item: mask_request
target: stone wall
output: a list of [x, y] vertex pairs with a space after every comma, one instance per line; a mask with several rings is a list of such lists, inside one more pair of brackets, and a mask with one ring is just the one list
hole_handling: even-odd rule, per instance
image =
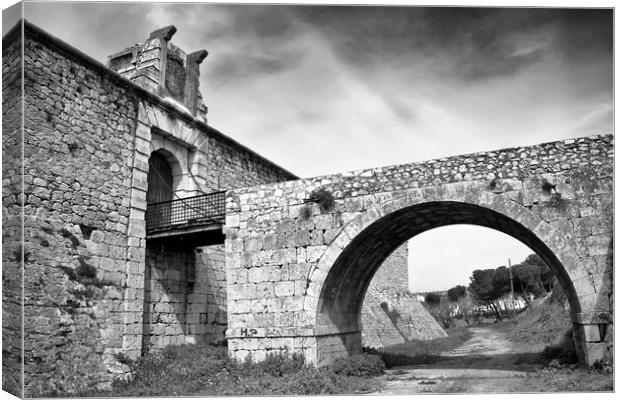
[[25, 377], [26, 395], [43, 394], [109, 384], [111, 372], [123, 373], [123, 369], [113, 355], [123, 351], [124, 313], [126, 306], [128, 279], [127, 262], [142, 257], [134, 251], [128, 251], [129, 210], [136, 110], [136, 102], [129, 93], [83, 63], [76, 62], [58, 49], [52, 48], [27, 35], [24, 49], [25, 159], [25, 176], [28, 182], [25, 186], [25, 249], [29, 255], [26, 263], [24, 321], [25, 325]]
[[[2, 205], [2, 315], [2, 343], [3, 347], [2, 364], [2, 389], [14, 395], [22, 397], [22, 338], [22, 295], [23, 261], [21, 241], [22, 237], [21, 217], [22, 209], [22, 186], [24, 182], [22, 172], [22, 111], [21, 92], [22, 76], [20, 67], [21, 63], [21, 39], [14, 37], [11, 43], [3, 41], [2, 64], [2, 85], [3, 89], [2, 102]], [[17, 36], [21, 32], [13, 32]]]
[[394, 251], [384, 262], [374, 275], [366, 292], [362, 306], [361, 318], [363, 346], [378, 348], [403, 343], [410, 340], [428, 340], [446, 336], [445, 332], [430, 314], [408, 290], [408, 247], [406, 243]]
[[[227, 193], [226, 247], [229, 306], [229, 349], [234, 356], [250, 354], [258, 359], [274, 348], [292, 343], [311, 360], [320, 364], [343, 353], [321, 353], [319, 342], [328, 337], [342, 336], [341, 349], [346, 352], [356, 351], [346, 346], [359, 331], [358, 320], [361, 294], [375, 272], [390, 253], [411, 237], [426, 230], [449, 224], [468, 223], [490, 227], [511, 235], [537, 252], [556, 274], [569, 297], [575, 334], [581, 344], [582, 359], [589, 363], [608, 357], [612, 338], [601, 333], [599, 325], [613, 325], [611, 304], [613, 296], [613, 135], [572, 139], [532, 146], [457, 156], [424, 162], [385, 167], [236, 190]], [[307, 201], [312, 192], [322, 187], [335, 197], [335, 208], [327, 211]], [[272, 276], [272, 271], [281, 271], [273, 278], [257, 284], [256, 277]], [[265, 308], [254, 308], [251, 304], [265, 304]], [[275, 324], [281, 325], [277, 330], [270, 329]]]
[[167, 346], [189, 343], [221, 343], [225, 340], [226, 318], [225, 274], [223, 245], [204, 246], [197, 248], [178, 248], [146, 244], [145, 289], [142, 350], [143, 355], [151, 351], [160, 351]]
[[[125, 378], [128, 368], [118, 361], [118, 354], [135, 359], [141, 355], [144, 325], [146, 242], [145, 222], [148, 158], [157, 145], [182, 156], [177, 160], [183, 168], [181, 193], [187, 195], [215, 190], [248, 183], [259, 184], [291, 179], [295, 176], [154, 95], [122, 78], [102, 65], [29, 23], [25, 23], [24, 72], [24, 199], [25, 251], [24, 328], [25, 395], [30, 396], [67, 392], [94, 387], [108, 388], [113, 378]], [[208, 341], [222, 341], [226, 316], [222, 246], [192, 250], [179, 266], [164, 257], [161, 262], [179, 270], [195, 264], [193, 289], [174, 292], [184, 298], [185, 309], [173, 334], [166, 335], [170, 343], [193, 341], [198, 337]], [[2, 130], [19, 132], [11, 113], [15, 110], [7, 102], [13, 99], [19, 104], [20, 95], [8, 96], [7, 88], [17, 88], [17, 84], [3, 86], [6, 118]], [[19, 187], [21, 180], [14, 163], [5, 173], [4, 186]], [[3, 190], [4, 211], [19, 207], [17, 193]], [[14, 143], [10, 134], [3, 141], [6, 169], [14, 151], [7, 151]], [[3, 63], [5, 81], [18, 64], [6, 57]], [[19, 321], [21, 312], [11, 308], [4, 318]], [[20, 282], [18, 264], [15, 273], [5, 285]], [[15, 257], [15, 252], [4, 252], [5, 257]], [[185, 337], [181, 340], [174, 336], [181, 331]], [[160, 348], [167, 340], [156, 339]], [[149, 340], [154, 328], [147, 327]], [[6, 230], [4, 235], [20, 233]], [[180, 282], [183, 276], [172, 277]]]

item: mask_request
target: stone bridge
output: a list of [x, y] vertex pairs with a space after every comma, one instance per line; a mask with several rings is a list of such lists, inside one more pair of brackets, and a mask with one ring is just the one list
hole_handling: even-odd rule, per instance
[[[374, 274], [391, 252], [412, 237], [429, 229], [452, 224], [472, 224], [493, 228], [520, 240], [540, 256], [555, 273], [568, 298], [577, 349], [582, 361], [591, 364], [610, 355], [613, 337], [613, 136], [585, 137], [532, 146], [458, 156], [428, 161], [259, 186], [229, 191], [226, 200], [226, 270], [228, 305], [228, 344], [230, 353], [241, 360], [250, 354], [254, 359], [264, 358], [267, 353], [285, 349], [304, 353], [307, 359], [319, 365], [339, 356], [359, 352], [361, 345], [360, 311], [365, 292]], [[322, 188], [335, 198], [335, 207], [324, 207], [310, 200], [312, 192]], [[445, 250], [450, 252], [450, 243], [445, 243]]]

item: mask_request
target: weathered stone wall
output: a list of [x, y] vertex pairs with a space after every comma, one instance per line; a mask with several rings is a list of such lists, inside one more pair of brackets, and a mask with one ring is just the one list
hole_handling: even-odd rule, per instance
[[136, 103], [129, 93], [90, 68], [26, 35], [24, 53], [25, 127], [24, 132], [25, 168], [25, 248], [28, 255], [26, 264], [24, 320], [25, 324], [25, 383], [27, 396], [109, 384], [109, 372], [119, 372], [123, 370], [113, 356], [123, 351], [124, 315], [128, 281], [127, 261], [141, 256], [135, 252], [128, 253], [129, 210], [136, 109]]
[[160, 351], [167, 346], [189, 343], [220, 343], [225, 339], [226, 319], [225, 272], [223, 245], [204, 246], [194, 249], [167, 247], [147, 244], [146, 254], [144, 319], [142, 349], [142, 355], [152, 351]]
[[193, 316], [188, 314], [191, 297], [190, 284], [194, 281], [196, 264], [192, 249], [178, 249], [166, 247], [152, 247], [147, 244], [146, 257], [144, 300], [144, 323], [142, 345], [142, 353], [145, 354], [152, 350], [160, 351], [167, 346], [184, 344], [186, 342], [187, 328]]
[[[532, 146], [458, 156], [424, 162], [361, 171], [230, 191], [227, 195], [227, 279], [229, 300], [229, 349], [234, 356], [252, 355], [260, 359], [271, 349], [292, 343], [310, 359], [320, 363], [339, 355], [319, 351], [320, 339], [342, 335], [342, 354], [353, 350], [346, 346], [359, 331], [360, 288], [367, 287], [371, 276], [392, 251], [409, 238], [423, 231], [447, 224], [472, 223], [494, 228], [513, 236], [535, 250], [555, 272], [569, 294], [576, 336], [583, 345], [583, 358], [589, 362], [603, 357], [612, 340], [599, 332], [599, 324], [611, 324], [613, 209], [613, 136], [586, 137]], [[322, 213], [317, 205], [311, 205], [309, 216], [302, 212], [312, 191], [321, 186], [334, 195], [336, 206], [332, 211]], [[276, 279], [267, 280], [267, 287], [259, 289], [256, 276], [270, 276], [271, 271], [280, 271]], [[265, 308], [255, 308], [251, 304], [265, 304]]]
[[[180, 194], [188, 195], [212, 191], [219, 180], [221, 187], [232, 187], [250, 182], [258, 184], [294, 178], [291, 174], [171, 105], [120, 77], [92, 59], [26, 22], [26, 36], [24, 64], [25, 107], [24, 156], [26, 265], [25, 288], [25, 395], [30, 396], [77, 390], [88, 387], [108, 387], [114, 377], [123, 377], [128, 368], [117, 360], [118, 353], [134, 359], [141, 355], [144, 323], [146, 242], [145, 221], [148, 157], [161, 147], [177, 158], [181, 173], [177, 176]], [[202, 253], [193, 254], [196, 270], [193, 291], [176, 292], [185, 297], [184, 341], [194, 341], [199, 335], [203, 340], [222, 341], [225, 320], [222, 250], [221, 246], [200, 249]], [[5, 209], [20, 200], [3, 192]], [[11, 184], [19, 186], [19, 174]], [[213, 154], [218, 155], [216, 161], [208, 158]], [[226, 169], [218, 172], [220, 165], [226, 165]]]
[[205, 341], [212, 343], [222, 343], [225, 339], [225, 334], [227, 319], [226, 309], [225, 254], [223, 245], [215, 245], [211, 246], [207, 246], [197, 249], [196, 258], [197, 256], [196, 281], [194, 288], [194, 293], [201, 295], [196, 299], [194, 307], [199, 314], [198, 316], [194, 315], [194, 321], [199, 317], [199, 323], [194, 323], [194, 327], [189, 330], [190, 334], [197, 335], [202, 334]]
[[446, 336], [445, 332], [437, 322], [408, 290], [408, 247], [406, 243], [394, 251], [383, 263], [372, 278], [363, 300], [361, 316], [362, 334], [362, 342], [363, 346], [378, 348], [403, 343], [409, 340], [428, 340]]
[[2, 341], [3, 348], [2, 363], [2, 389], [17, 396], [22, 395], [22, 309], [23, 294], [22, 290], [23, 262], [21, 241], [22, 237], [21, 217], [22, 209], [22, 186], [24, 182], [22, 172], [22, 105], [21, 42], [21, 33], [17, 33], [12, 42], [3, 42], [2, 63], [2, 85], [3, 89], [2, 102], [2, 202], [3, 206], [2, 215]]

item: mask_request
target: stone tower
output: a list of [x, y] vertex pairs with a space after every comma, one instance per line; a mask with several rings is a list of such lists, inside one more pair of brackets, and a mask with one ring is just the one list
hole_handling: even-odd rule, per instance
[[145, 43], [138, 43], [108, 57], [108, 67], [153, 93], [171, 102], [201, 121], [206, 122], [207, 107], [203, 103], [199, 88], [199, 66], [209, 53], [203, 49], [188, 54], [170, 42], [177, 29], [171, 25], [151, 32]]

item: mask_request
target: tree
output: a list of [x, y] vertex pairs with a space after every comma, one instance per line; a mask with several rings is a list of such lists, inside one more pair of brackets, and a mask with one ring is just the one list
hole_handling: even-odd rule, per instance
[[494, 269], [477, 270], [473, 271], [468, 289], [470, 293], [477, 302], [483, 304], [488, 304], [493, 310], [498, 320], [502, 319], [501, 315], [495, 302], [500, 297], [509, 292], [510, 288], [509, 278], [505, 277], [509, 274], [507, 267], [501, 267], [496, 270]]
[[472, 302], [469, 296], [468, 297], [467, 287], [462, 285], [458, 285], [448, 290], [447, 295], [450, 302], [457, 304], [461, 315], [466, 323], [469, 324], [469, 316], [468, 312], [472, 306]]
[[546, 294], [553, 289], [556, 279], [554, 274], [539, 256], [532, 254], [525, 259], [522, 263], [518, 264], [513, 267], [515, 287], [520, 289], [525, 298], [527, 293], [531, 293], [537, 296], [544, 294]]
[[438, 306], [441, 302], [441, 297], [439, 294], [430, 292], [432, 293], [430, 293], [426, 294], [424, 301], [426, 303], [432, 306]]
[[450, 328], [453, 324], [453, 320], [450, 314], [451, 309], [451, 305], [440, 294], [436, 293], [428, 293], [425, 297], [424, 302], [424, 306], [435, 319], [438, 322], [445, 328]]
[[458, 302], [459, 300], [467, 295], [467, 290], [466, 286], [458, 285], [448, 290], [447, 294], [448, 298], [451, 302]]

